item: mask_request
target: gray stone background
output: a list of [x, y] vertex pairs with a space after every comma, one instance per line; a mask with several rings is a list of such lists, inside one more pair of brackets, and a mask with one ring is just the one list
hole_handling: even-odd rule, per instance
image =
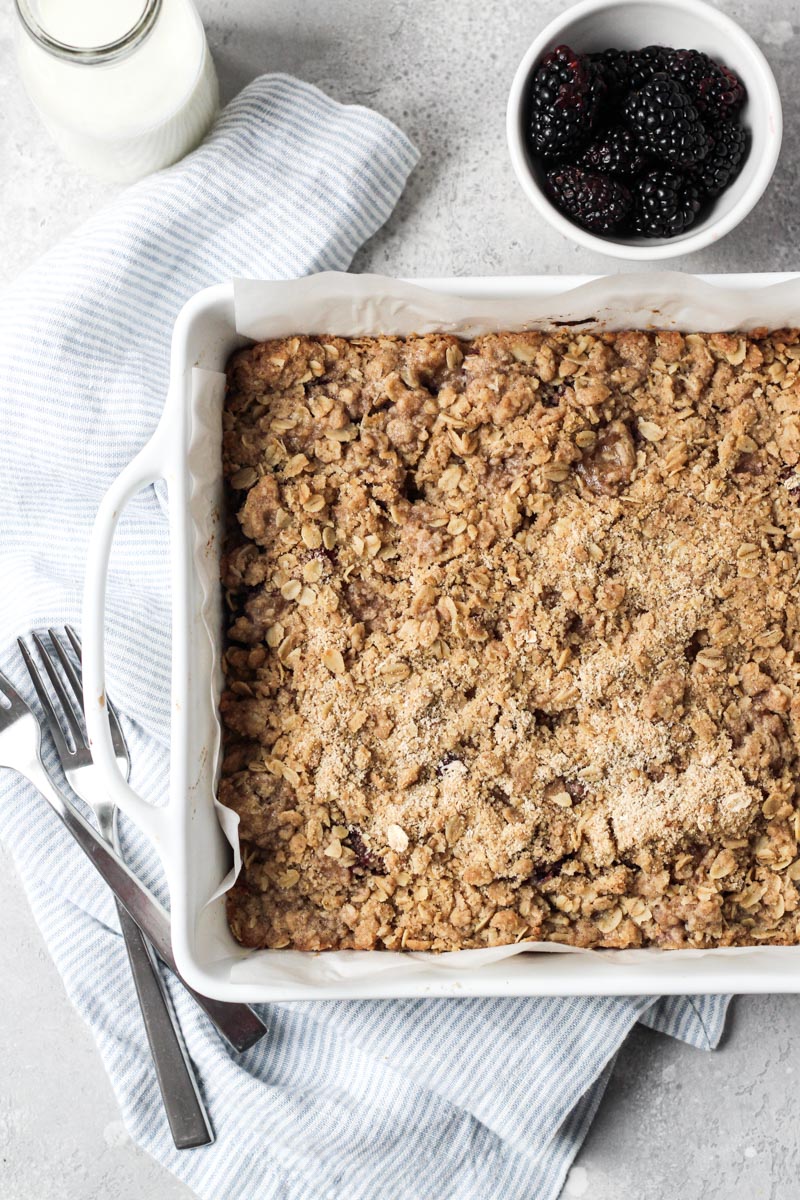
[[[393, 218], [356, 257], [355, 269], [411, 275], [605, 272], [629, 267], [577, 248], [541, 222], [529, 207], [512, 174], [504, 142], [504, 104], [515, 66], [540, 27], [566, 4], [559, 0], [199, 0], [226, 99], [261, 71], [285, 70], [317, 84], [337, 99], [373, 106], [404, 127], [422, 151], [422, 159]], [[750, 997], [735, 1001], [722, 1049], [709, 1056], [643, 1030], [635, 1032], [621, 1053], [605, 1101], [566, 1185], [565, 1196], [608, 1200], [794, 1200], [800, 1196], [800, 1101], [793, 1087], [800, 1069], [799, 1004], [795, 997]], [[5, 933], [0, 941], [0, 1020], [3, 1054], [0, 1076], [0, 1193], [6, 1200], [189, 1199], [189, 1192], [133, 1146], [125, 1132], [90, 1036], [68, 1003], [7, 858], [0, 850], [0, 905]], [[116, 193], [116, 188], [83, 177], [60, 160], [22, 91], [14, 67], [11, 0], [0, 0], [0, 277], [7, 280]], [[756, 38], [772, 63], [782, 93], [786, 126], [782, 157], [770, 189], [750, 218], [722, 243], [672, 266], [694, 271], [791, 270], [800, 268], [800, 207], [797, 196], [800, 155], [800, 9], [794, 0], [722, 0], [722, 6]]]

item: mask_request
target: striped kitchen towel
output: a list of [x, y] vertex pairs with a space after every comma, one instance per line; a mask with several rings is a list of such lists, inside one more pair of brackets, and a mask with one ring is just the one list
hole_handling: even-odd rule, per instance
[[[617, 1049], [638, 1020], [705, 1049], [717, 1044], [726, 1004], [717, 998], [276, 1003], [264, 1010], [269, 1036], [239, 1059], [232, 1057], [193, 1002], [171, 981], [169, 985], [218, 1138], [211, 1147], [178, 1153], [170, 1141], [110, 897], [42, 801], [22, 782], [4, 771], [0, 776], [0, 825], [68, 994], [94, 1033], [132, 1137], [206, 1200], [494, 1200], [545, 1200], [556, 1196], [604, 1091]], [[170, 328], [186, 297], [210, 283], [236, 276], [285, 278], [324, 269], [347, 269], [355, 251], [389, 216], [417, 159], [416, 150], [392, 124], [365, 108], [341, 106], [308, 85], [280, 75], [257, 79], [227, 108], [207, 142], [183, 162], [131, 188], [23, 274], [2, 298], [0, 381], [4, 417], [0, 456], [0, 568], [5, 584], [0, 614], [0, 666], [27, 691], [12, 640], [30, 627], [80, 621], [83, 561], [93, 517], [105, 489], [153, 431], [166, 393]], [[116, 539], [109, 583], [107, 641], [116, 701], [125, 715], [138, 791], [155, 799], [167, 781], [169, 622], [166, 518], [152, 487], [129, 505]], [[155, 890], [164, 893], [152, 853], [136, 831], [124, 825], [128, 861]]]

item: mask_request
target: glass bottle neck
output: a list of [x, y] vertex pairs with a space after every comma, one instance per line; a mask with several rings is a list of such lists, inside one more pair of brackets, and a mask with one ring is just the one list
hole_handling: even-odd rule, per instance
[[72, 63], [86, 65], [99, 65], [117, 61], [128, 56], [138, 48], [151, 32], [162, 8], [163, 0], [142, 0], [141, 12], [131, 27], [119, 36], [98, 45], [74, 45], [65, 40], [61, 40], [48, 30], [46, 19], [42, 15], [40, 3], [35, 0], [14, 0], [17, 14], [24, 31], [40, 48], [53, 56]]

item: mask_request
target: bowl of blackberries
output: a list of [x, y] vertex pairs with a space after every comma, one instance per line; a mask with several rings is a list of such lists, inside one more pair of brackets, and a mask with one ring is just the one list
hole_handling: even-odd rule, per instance
[[729, 17], [699, 0], [584, 0], [551, 23], [530, 48], [516, 74], [509, 101], [507, 131], [513, 165], [522, 187], [536, 208], [551, 224], [583, 246], [630, 259], [658, 259], [681, 255], [711, 244], [730, 231], [752, 210], [768, 184], [779, 156], [782, 128], [780, 97], [769, 64], [751, 38]]

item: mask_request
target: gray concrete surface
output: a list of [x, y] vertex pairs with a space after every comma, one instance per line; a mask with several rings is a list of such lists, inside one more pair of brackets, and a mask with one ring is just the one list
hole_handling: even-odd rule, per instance
[[[310, 0], [203, 0], [200, 4], [227, 97], [262, 70], [285, 70], [316, 83], [341, 100], [373, 105], [403, 126], [422, 150], [422, 160], [392, 221], [358, 255], [355, 269], [407, 274], [583, 272], [625, 269], [622, 264], [578, 250], [537, 220], [515, 183], [504, 147], [504, 98], [517, 61], [540, 26], [564, 6], [563, 0]], [[796, 1200], [800, 1195], [800, 1101], [795, 1091], [800, 1072], [799, 1000], [764, 997], [738, 1000], [722, 1050], [708, 1056], [645, 1031], [636, 1031], [621, 1054], [604, 1104], [567, 1184], [565, 1196], [607, 1200]], [[0, 1194], [7, 1200], [179, 1199], [190, 1194], [130, 1143], [86, 1029], [66, 1000], [7, 859], [0, 854], [0, 906], [5, 932], [0, 942], [0, 1018], [3, 1052], [0, 1076]], [[11, 0], [5, 0], [0, 15], [0, 276], [8, 279], [115, 193], [114, 188], [88, 180], [60, 161], [19, 87], [13, 64]], [[800, 141], [800, 101], [795, 66], [800, 50], [800, 13], [794, 0], [724, 0], [720, 5], [755, 35], [773, 64], [783, 96], [787, 128], [782, 159], [769, 193], [743, 226], [717, 246], [674, 266], [699, 271], [799, 269], [800, 209], [796, 202]]]

